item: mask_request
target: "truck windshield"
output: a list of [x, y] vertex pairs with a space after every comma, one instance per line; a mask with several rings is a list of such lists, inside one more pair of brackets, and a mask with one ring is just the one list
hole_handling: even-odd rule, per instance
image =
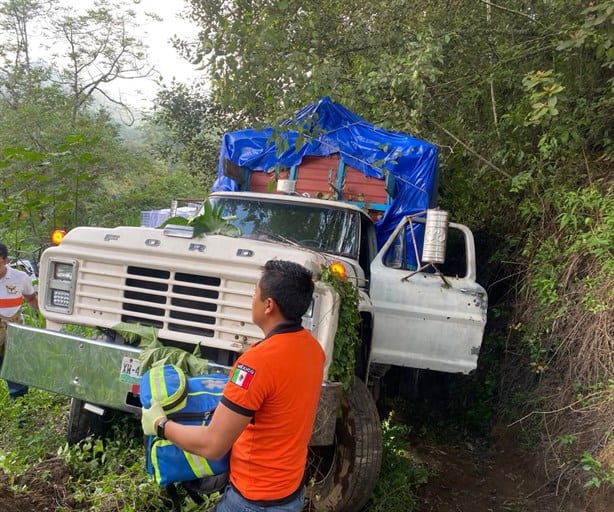
[[267, 201], [254, 199], [218, 197], [210, 199], [211, 203], [223, 206], [224, 216], [230, 217], [229, 221], [241, 230], [241, 237], [268, 240], [276, 240], [324, 252], [356, 259], [358, 254], [359, 240], [359, 214], [350, 210], [276, 201]]

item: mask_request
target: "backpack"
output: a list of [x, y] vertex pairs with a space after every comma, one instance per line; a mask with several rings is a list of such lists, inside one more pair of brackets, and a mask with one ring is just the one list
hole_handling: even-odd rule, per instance
[[[210, 421], [214, 411], [222, 396], [224, 387], [228, 380], [228, 375], [221, 373], [207, 374], [188, 378], [181, 369], [174, 365], [162, 365], [153, 367], [142, 376], [140, 387], [140, 399], [143, 407], [148, 408], [153, 400], [161, 404], [168, 418], [179, 423], [190, 425], [207, 425]], [[172, 494], [172, 485], [188, 483], [186, 489], [195, 500], [189, 489], [196, 489], [198, 494], [204, 494], [219, 490], [228, 482], [229, 458], [228, 454], [218, 460], [211, 460], [185, 451], [175, 445], [170, 441], [154, 436], [146, 436], [146, 462], [147, 472], [152, 475], [158, 484], [166, 488]]]

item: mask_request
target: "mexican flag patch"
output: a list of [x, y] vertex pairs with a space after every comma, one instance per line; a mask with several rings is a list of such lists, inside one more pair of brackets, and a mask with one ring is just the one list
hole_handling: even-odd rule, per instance
[[244, 389], [248, 389], [250, 384], [252, 380], [255, 375], [255, 370], [245, 365], [241, 364], [240, 363], [234, 371], [231, 377], [230, 381], [235, 384]]

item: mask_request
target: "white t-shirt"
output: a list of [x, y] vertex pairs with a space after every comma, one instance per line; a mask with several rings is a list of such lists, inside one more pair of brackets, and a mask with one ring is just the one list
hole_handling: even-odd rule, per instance
[[18, 313], [22, 306], [24, 295], [31, 295], [35, 293], [30, 276], [23, 272], [8, 266], [6, 268], [6, 275], [0, 279], [0, 316], [7, 318], [12, 317]]

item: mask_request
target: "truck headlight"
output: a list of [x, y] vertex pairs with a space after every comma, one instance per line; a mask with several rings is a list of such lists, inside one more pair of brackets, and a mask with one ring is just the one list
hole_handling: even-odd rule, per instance
[[47, 310], [68, 314], [72, 314], [74, 297], [75, 282], [76, 270], [77, 266], [76, 262], [70, 262], [52, 261], [49, 263], [50, 277], [48, 283], [45, 304]]
[[67, 281], [72, 281], [73, 277], [74, 264], [55, 262], [54, 265], [53, 278], [58, 280]]

